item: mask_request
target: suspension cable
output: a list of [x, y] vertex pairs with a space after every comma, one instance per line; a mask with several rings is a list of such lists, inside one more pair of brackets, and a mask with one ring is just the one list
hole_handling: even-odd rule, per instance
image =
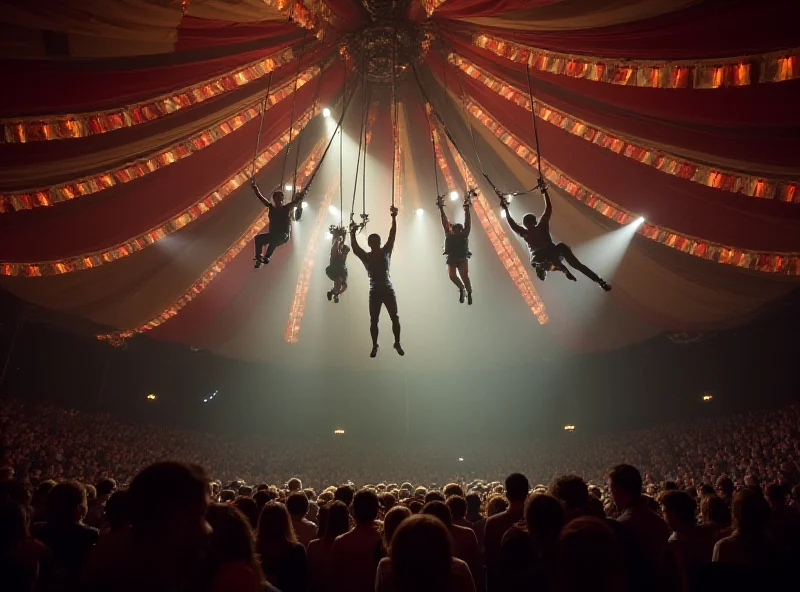
[[367, 89], [366, 78], [364, 81], [363, 98], [365, 107], [364, 116], [363, 135], [364, 157], [362, 167], [362, 212], [361, 217], [362, 221], [365, 225], [367, 219], [366, 208], [366, 163], [367, 165], [368, 135], [369, 112], [370, 106], [369, 102], [371, 95], [371, 91], [368, 95]]
[[[436, 135], [433, 122], [431, 119], [429, 110], [426, 109], [426, 114], [429, 127], [432, 144], [433, 169], [437, 199], [438, 200], [440, 196], [439, 180], [438, 176], [439, 170], [437, 158], [437, 154]], [[432, 107], [428, 104], [429, 109], [432, 110]]]
[[539, 176], [538, 183], [542, 191], [545, 191], [544, 179], [542, 171], [540, 145], [538, 133], [537, 117], [535, 113], [535, 107], [532, 89], [532, 84], [530, 72], [530, 67], [528, 61], [526, 61], [526, 72], [531, 114], [533, 125], [535, 139], [537, 160], [537, 164]]
[[[297, 181], [299, 164], [300, 150], [302, 144], [303, 134], [298, 131], [298, 136], [296, 150], [294, 170], [292, 185], [292, 198], [293, 200], [297, 192]], [[314, 113], [319, 106], [320, 96], [321, 84], [325, 70], [324, 68], [320, 67], [320, 71], [318, 76], [318, 80], [315, 100], [312, 106], [312, 113]], [[311, 186], [307, 183], [306, 188], [307, 189]]]
[[391, 204], [394, 209], [395, 206], [395, 175], [397, 144], [399, 142], [397, 126], [397, 116], [396, 73], [397, 32], [395, 28], [395, 30], [393, 47], [392, 68], [393, 66], [392, 89], [392, 140], [392, 176], [391, 199]]
[[[477, 146], [473, 127], [470, 119], [470, 115], [467, 109], [466, 93], [462, 83], [460, 75], [461, 71], [460, 67], [456, 63], [456, 79], [460, 90], [462, 107], [467, 116], [467, 124], [470, 134], [471, 140], [477, 161], [482, 174], [496, 190], [494, 183], [492, 183], [485, 171], [483, 165]], [[446, 70], [446, 66], [449, 61], [449, 54], [445, 56], [445, 65], [443, 70]], [[452, 50], [452, 54], [457, 56], [456, 52]]]
[[[343, 227], [343, 211], [344, 207], [343, 182], [343, 125], [339, 129], [339, 154], [340, 200], [340, 226]], [[347, 94], [347, 65], [345, 60], [344, 67], [343, 96], [343, 102]]]
[[285, 170], [293, 136], [294, 120], [298, 86], [300, 72], [305, 51], [305, 47], [307, 36], [307, 31], [304, 30], [300, 54], [298, 58], [298, 64], [294, 82], [294, 88], [290, 118], [289, 139], [287, 143], [284, 157], [281, 178], [281, 186], [284, 186], [285, 176]]
[[[357, 194], [358, 176], [359, 168], [361, 161], [361, 150], [364, 136], [363, 134], [363, 130], [365, 122], [364, 112], [365, 108], [364, 102], [362, 97], [362, 106], [361, 127], [359, 133], [359, 142], [354, 184], [352, 201], [351, 205], [350, 220], [353, 221], [355, 210], [355, 202]], [[365, 75], [365, 69], [362, 69], [362, 86], [366, 84]], [[362, 67], [366, 66], [362, 57]]]
[[274, 63], [273, 68], [269, 74], [267, 89], [264, 99], [261, 105], [261, 118], [258, 129], [252, 164], [250, 177], [253, 178], [255, 173], [255, 166], [258, 154], [258, 152], [265, 116], [266, 109], [269, 98], [274, 70]]

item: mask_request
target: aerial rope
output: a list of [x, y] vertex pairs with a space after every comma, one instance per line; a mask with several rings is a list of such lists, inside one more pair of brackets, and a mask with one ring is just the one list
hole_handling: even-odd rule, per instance
[[267, 89], [264, 99], [261, 105], [261, 118], [258, 129], [253, 158], [250, 177], [253, 178], [255, 173], [255, 167], [257, 158], [261, 135], [265, 118], [266, 109], [269, 98], [274, 70], [274, 66], [269, 75]]
[[[305, 48], [307, 36], [307, 32], [304, 30], [303, 38], [294, 82], [294, 88], [290, 118], [289, 141], [286, 146], [283, 163], [281, 178], [281, 186], [283, 186], [286, 179], [285, 170], [292, 142], [295, 120], [295, 114], [297, 94], [300, 73], [302, 65], [302, 61], [305, 53]], [[295, 189], [293, 184], [292, 191], [294, 197]], [[296, 169], [295, 169], [294, 177], [296, 181]]]
[[530, 66], [528, 61], [526, 61], [526, 73], [529, 96], [531, 115], [533, 125], [536, 148], [538, 175], [539, 173], [537, 188], [540, 188], [543, 193], [545, 191], [546, 187], [542, 170], [541, 161], [540, 145], [538, 133], [537, 116], [536, 118], [534, 100], [532, 90], [532, 83], [530, 71]]
[[[366, 71], [364, 67], [364, 59], [362, 56], [362, 103], [361, 126], [359, 133], [359, 141], [357, 161], [356, 165], [352, 200], [351, 205], [350, 218], [350, 222], [354, 223], [356, 196], [357, 198], [358, 178], [359, 168], [361, 165], [361, 159], [362, 147], [365, 142], [365, 133], [366, 121], [368, 110], [366, 105], [367, 101]], [[362, 218], [361, 229], [365, 226], [367, 217], [365, 212], [362, 212]]]
[[[339, 227], [343, 229], [344, 227], [343, 219], [344, 207], [343, 167], [343, 126], [339, 130], [339, 164], [340, 198], [340, 223]], [[343, 88], [343, 97], [347, 95], [347, 68], [345, 62]]]

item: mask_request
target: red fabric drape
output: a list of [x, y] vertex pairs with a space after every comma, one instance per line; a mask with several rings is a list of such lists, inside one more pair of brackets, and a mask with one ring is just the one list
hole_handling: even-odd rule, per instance
[[[119, 60], [74, 60], [66, 62], [21, 60], [6, 60], [3, 66], [3, 79], [13, 82], [13, 92], [6, 93], [0, 105], [0, 117], [8, 117], [89, 111], [116, 107], [173, 91], [230, 71], [256, 60], [264, 58], [298, 41], [298, 36], [281, 26], [280, 33], [265, 38], [265, 47], [252, 51], [186, 63], [159, 64], [133, 69], [120, 67]], [[48, 92], [43, 91], [43, 83], [47, 84]]]
[[[794, 95], [800, 102], [800, 80], [774, 85], [762, 85], [733, 89], [716, 89], [711, 93], [721, 93], [719, 99], [710, 102], [707, 90], [681, 91], [639, 88], [628, 88], [532, 71], [535, 98], [593, 124], [622, 134], [720, 157], [755, 163], [754, 170], [758, 170], [757, 163], [792, 166], [797, 164], [797, 155], [800, 150], [800, 111], [789, 103]], [[497, 78], [527, 93], [527, 82], [523, 65], [508, 62], [500, 63], [485, 52], [454, 41], [456, 51]], [[430, 64], [441, 79], [442, 59], [432, 52]], [[703, 113], [695, 108], [698, 102], [706, 109], [707, 118], [701, 127], [692, 117]], [[763, 118], [769, 121], [749, 122], [748, 118]], [[448, 77], [457, 75], [455, 69], [448, 71]], [[461, 81], [469, 78], [467, 74], [460, 73]], [[757, 100], [749, 101], [742, 94]], [[781, 114], [790, 117], [779, 120]], [[731, 121], [724, 119], [726, 113]]]
[[[204, 197], [248, 163], [252, 158], [259, 120], [254, 119], [240, 129], [199, 152], [170, 166], [129, 183], [113, 187], [97, 194], [48, 208], [19, 212], [13, 215], [0, 217], [0, 261], [37, 261], [58, 259], [104, 249], [127, 240], [162, 223]], [[266, 147], [280, 133], [288, 127], [292, 100], [284, 100], [270, 110], [262, 131], [261, 148]], [[336, 64], [322, 82], [320, 100], [326, 102], [339, 91], [341, 80], [341, 65]], [[299, 89], [296, 110], [298, 116], [313, 103], [316, 97], [316, 84], [309, 84]]]
[[298, 34], [298, 27], [295, 23], [270, 21], [264, 22], [233, 22], [210, 20], [188, 16], [184, 16], [178, 28], [178, 39], [176, 45], [176, 51], [186, 51], [223, 45], [231, 45], [258, 40], [282, 34]]
[[348, 32], [357, 30], [367, 23], [368, 19], [362, 7], [360, 2], [352, 0], [324, 0], [331, 11], [330, 20], [332, 26], [339, 31], [343, 31]]
[[[755, 3], [745, 0], [732, 0], [724, 2], [707, 2], [649, 19], [605, 27], [564, 31], [526, 31], [482, 26], [479, 32], [496, 35], [529, 46], [572, 54], [585, 54], [608, 57], [664, 60], [713, 58], [738, 56], [796, 47], [800, 41], [795, 19], [791, 18], [797, 8], [794, 0], [765, 0]], [[434, 14], [439, 17], [453, 17], [448, 11], [452, 1], [443, 5]], [[463, 27], [442, 23], [446, 27]], [[463, 0], [462, 2], [477, 2], [481, 0]], [[461, 16], [480, 16], [468, 13]]]
[[[723, 192], [664, 173], [570, 135], [552, 126], [542, 125], [539, 134], [544, 158], [572, 178], [623, 207], [644, 216], [651, 222], [691, 235], [737, 247], [775, 251], [800, 251], [800, 211], [792, 205], [770, 200], [757, 200], [744, 196]], [[493, 117], [530, 146], [535, 146], [529, 112], [505, 100], [483, 86], [464, 81], [468, 93], [490, 110]]]
[[434, 17], [444, 19], [453, 19], [495, 15], [522, 8], [531, 8], [560, 2], [562, 0], [447, 0], [435, 10]]

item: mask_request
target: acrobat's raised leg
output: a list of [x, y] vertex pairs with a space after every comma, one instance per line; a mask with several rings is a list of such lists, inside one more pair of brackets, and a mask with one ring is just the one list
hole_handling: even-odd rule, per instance
[[465, 286], [469, 305], [473, 305], [472, 289], [471, 280], [469, 274], [469, 259], [465, 259], [459, 263], [457, 267], [459, 275]]
[[556, 251], [559, 257], [563, 258], [572, 268], [577, 270], [596, 283], [606, 291], [611, 291], [611, 285], [606, 282], [599, 276], [577, 258], [569, 246], [563, 243], [559, 243], [556, 247]]
[[448, 270], [448, 274], [449, 278], [454, 285], [458, 288], [459, 292], [459, 302], [462, 303], [464, 302], [465, 285], [459, 277], [458, 274], [458, 267], [452, 263], [447, 265]]

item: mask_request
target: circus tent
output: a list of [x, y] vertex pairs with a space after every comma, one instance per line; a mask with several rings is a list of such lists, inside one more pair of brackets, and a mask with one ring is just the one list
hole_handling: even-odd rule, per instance
[[[350, 262], [351, 287], [338, 306], [325, 301], [329, 227], [369, 214], [368, 230], [386, 235], [392, 202], [400, 208], [398, 242], [392, 268], [409, 349], [501, 351], [509, 361], [523, 363], [527, 356], [619, 348], [664, 333], [693, 333], [730, 328], [748, 322], [793, 291], [800, 275], [800, 38], [789, 0], [740, 1], [662, 0], [138, 0], [87, 3], [71, 0], [38, 3], [5, 0], [0, 11], [3, 92], [0, 108], [0, 287], [37, 306], [94, 322], [98, 338], [117, 345], [144, 334], [237, 358], [285, 362], [313, 356], [344, 365], [367, 339], [366, 278], [357, 259]], [[554, 202], [553, 234], [615, 285], [608, 295], [584, 279], [574, 284], [559, 276], [540, 283], [527, 263], [528, 255], [503, 218], [496, 193], [513, 194], [512, 215], [542, 211], [542, 196], [535, 190], [540, 169]], [[472, 252], [477, 314], [457, 305], [444, 269], [436, 197], [444, 193], [451, 218], [461, 216], [460, 197], [474, 186]], [[262, 188], [307, 189], [302, 217], [269, 267], [253, 270], [252, 239], [268, 228], [268, 214], [249, 188], [252, 175]], [[643, 218], [619, 254], [619, 235]], [[430, 356], [417, 364], [439, 364]]]

